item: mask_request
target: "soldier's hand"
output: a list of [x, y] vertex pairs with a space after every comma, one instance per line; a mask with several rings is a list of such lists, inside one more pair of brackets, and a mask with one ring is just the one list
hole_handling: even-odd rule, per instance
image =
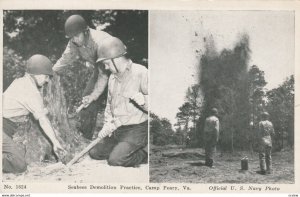
[[67, 151], [62, 147], [60, 143], [53, 143], [53, 149], [56, 155], [59, 159], [63, 158], [67, 153]]
[[103, 138], [107, 136], [109, 136], [109, 138], [116, 129], [116, 126], [112, 123], [106, 123], [98, 134], [99, 139], [100, 138]]
[[89, 95], [84, 97], [83, 96], [82, 102], [84, 106], [84, 108], [88, 107], [93, 100], [91, 96]]
[[146, 105], [145, 104], [145, 99], [143, 94], [139, 92], [139, 93], [136, 94], [130, 98], [132, 100], [137, 104], [140, 106]]
[[89, 69], [91, 70], [94, 69], [94, 65], [93, 64], [89, 62], [85, 62], [85, 66]]

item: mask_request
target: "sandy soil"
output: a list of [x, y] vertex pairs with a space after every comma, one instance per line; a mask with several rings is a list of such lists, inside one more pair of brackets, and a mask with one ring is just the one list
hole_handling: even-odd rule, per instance
[[[86, 183], [110, 183], [143, 182], [149, 182], [149, 164], [143, 164], [136, 168], [130, 167], [129, 168], [109, 166], [106, 161], [92, 160], [87, 153], [85, 156], [81, 158], [78, 162], [73, 164], [68, 170], [65, 165], [60, 162], [58, 163], [50, 163], [38, 162], [32, 163], [28, 165], [27, 171], [21, 174], [2, 174], [2, 179], [5, 183], [5, 181], [14, 181], [47, 182], [52, 182], [56, 181], [61, 182]], [[102, 118], [103, 120], [103, 114], [99, 114], [97, 117], [97, 122], [95, 131], [94, 136], [96, 137], [98, 132], [96, 131], [100, 131], [103, 125]], [[83, 142], [78, 148], [78, 152], [82, 150], [87, 146], [88, 142]], [[76, 120], [70, 117], [69, 122], [72, 128], [75, 128]]]
[[[204, 149], [187, 149], [174, 146], [160, 147], [151, 145], [150, 158], [150, 182], [156, 182], [160, 183], [164, 182], [173, 183], [256, 183], [260, 184], [273, 183], [290, 184], [294, 183], [294, 153], [292, 150], [273, 153], [273, 174], [269, 175], [262, 175], [258, 173], [259, 168], [258, 153], [241, 152], [230, 154], [232, 153], [217, 153], [215, 168], [211, 168], [204, 166]], [[247, 155], [249, 159], [249, 171], [241, 171], [241, 164], [240, 159]]]
[[95, 182], [100, 183], [114, 183], [137, 182], [148, 182], [149, 179], [148, 174], [148, 165], [144, 164], [137, 168], [133, 168], [115, 167], [107, 165], [106, 161], [93, 160], [87, 155], [78, 162], [73, 165], [68, 169], [61, 163], [40, 163], [30, 164], [26, 172], [21, 174], [3, 174], [3, 181], [10, 181], [51, 182], [58, 181], [62, 182], [85, 183], [91, 183]]

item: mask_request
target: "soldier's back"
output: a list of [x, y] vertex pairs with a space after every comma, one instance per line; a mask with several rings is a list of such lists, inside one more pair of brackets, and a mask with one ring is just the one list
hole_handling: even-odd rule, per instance
[[205, 127], [204, 129], [205, 133], [209, 133], [215, 130], [216, 128], [217, 122], [219, 121], [217, 117], [215, 116], [209, 116], [211, 117], [207, 117], [205, 121]]

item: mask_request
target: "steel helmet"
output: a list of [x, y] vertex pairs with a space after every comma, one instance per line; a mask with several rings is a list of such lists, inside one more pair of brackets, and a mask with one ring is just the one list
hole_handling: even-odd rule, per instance
[[268, 112], [262, 112], [261, 117], [264, 119], [268, 119], [270, 115], [269, 114]]
[[216, 108], [212, 108], [211, 111], [212, 115], [218, 116], [218, 110]]
[[72, 15], [66, 20], [65, 25], [65, 30], [66, 36], [67, 38], [71, 38], [81, 32], [82, 32], [87, 29], [87, 24], [83, 17], [79, 15]]
[[97, 52], [97, 56], [98, 58], [96, 62], [100, 62], [107, 59], [112, 59], [120, 57], [126, 54], [127, 52], [127, 51], [126, 47], [120, 39], [115, 37], [110, 37], [103, 40], [103, 41], [98, 48]]
[[53, 64], [52, 63], [46, 56], [38, 54], [36, 54], [32, 56], [27, 60], [26, 68], [26, 72], [30, 74], [38, 75], [41, 74], [53, 76], [53, 73], [52, 68]]

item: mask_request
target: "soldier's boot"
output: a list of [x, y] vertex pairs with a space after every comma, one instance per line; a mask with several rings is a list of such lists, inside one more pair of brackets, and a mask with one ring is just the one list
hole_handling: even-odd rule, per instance
[[148, 154], [149, 153], [144, 150], [146, 149], [143, 149], [144, 154], [145, 152], [145, 157], [143, 161], [142, 160], [141, 164], [147, 164], [149, 161]]

